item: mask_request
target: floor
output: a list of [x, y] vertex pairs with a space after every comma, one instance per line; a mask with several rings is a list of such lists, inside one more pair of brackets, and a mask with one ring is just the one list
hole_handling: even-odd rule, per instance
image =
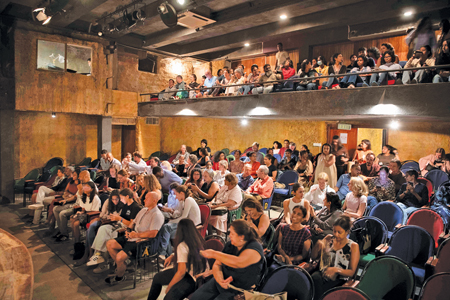
[[[104, 281], [108, 274], [108, 272], [101, 274], [94, 274], [92, 271], [95, 267], [80, 266], [82, 267], [74, 267], [72, 257], [68, 254], [73, 245], [71, 241], [61, 244], [55, 244], [52, 238], [42, 236], [46, 228], [27, 228], [19, 217], [27, 213], [27, 209], [23, 207], [20, 203], [16, 202], [16, 204], [12, 204], [0, 206], [0, 228], [4, 229], [12, 234], [22, 241], [28, 249], [32, 257], [34, 268], [35, 278], [33, 299], [45, 300], [60, 299], [75, 299], [79, 300], [88, 299], [103, 299], [107, 300], [126, 299], [147, 299], [148, 292], [151, 284], [151, 278], [137, 283], [136, 289], [133, 289], [133, 283], [131, 274], [126, 274], [127, 280], [123, 283], [112, 287], [107, 285]], [[271, 218], [277, 217], [281, 210], [275, 206], [270, 213]]]

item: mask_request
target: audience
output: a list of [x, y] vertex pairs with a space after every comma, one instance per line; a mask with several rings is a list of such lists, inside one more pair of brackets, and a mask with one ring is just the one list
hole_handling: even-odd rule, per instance
[[[441, 49], [442, 49], [438, 55], [437, 54], [435, 65], [439, 66], [440, 65], [446, 65], [450, 64], [450, 47], [449, 49], [450, 38], [446, 39], [448, 40], [444, 40]], [[433, 83], [445, 82], [449, 82], [450, 70], [450, 68], [437, 68], [436, 70], [437, 74], [433, 77]]]
[[275, 70], [278, 71], [284, 66], [285, 66], [285, 61], [289, 59], [289, 53], [283, 50], [283, 45], [282, 43], [278, 43], [277, 46], [277, 50], [278, 50], [275, 56], [276, 60], [275, 65]]
[[242, 173], [244, 165], [244, 162], [241, 161], [240, 158], [242, 154], [240, 150], [235, 150], [234, 154], [234, 158], [236, 158], [230, 162], [229, 165], [229, 170], [230, 172], [235, 174]]
[[304, 194], [304, 187], [298, 183], [293, 184], [293, 189], [292, 191], [293, 197], [289, 199], [284, 200], [283, 202], [283, 206], [284, 216], [286, 224], [291, 224], [292, 221], [291, 218], [293, 214], [293, 208], [299, 206], [303, 207], [307, 210], [306, 211], [302, 218], [304, 219], [302, 221], [308, 222], [310, 218], [310, 206], [309, 201], [308, 201], [303, 198]]
[[205, 156], [209, 156], [211, 152], [211, 150], [208, 146], [207, 147], [208, 143], [206, 139], [202, 139], [201, 142], [201, 147], [197, 148], [196, 152], [193, 154], [197, 154], [195, 155], [200, 156], [200, 150], [205, 148], [206, 152]]
[[[327, 61], [323, 56], [319, 56], [318, 55], [317, 60], [318, 67], [315, 68], [316, 72], [317, 72], [319, 77], [328, 75], [328, 71], [329, 67], [327, 63]], [[319, 79], [319, 85], [322, 86], [328, 81], [328, 78], [322, 78], [324, 79]]]
[[385, 166], [381, 166], [379, 173], [379, 177], [371, 178], [368, 183], [368, 187], [369, 195], [375, 197], [378, 202], [384, 201], [391, 200], [395, 199], [396, 194], [395, 189], [395, 183], [389, 177], [389, 169]]
[[257, 82], [259, 81], [260, 75], [258, 68], [258, 65], [255, 64], [251, 66], [251, 72], [248, 76], [245, 83], [250, 83], [247, 85], [243, 86], [239, 88], [239, 93], [243, 95], [247, 95], [252, 89]]
[[[362, 83], [363, 86], [368, 86], [368, 76], [371, 76], [369, 75], [347, 75], [340, 81], [340, 85], [335, 88], [355, 88], [357, 83]], [[356, 65], [351, 69], [350, 73], [359, 73], [370, 72], [371, 68], [368, 64], [368, 58], [365, 56], [361, 55], [357, 57]], [[370, 61], [374, 61], [371, 58]]]
[[350, 173], [343, 174], [340, 176], [338, 181], [334, 189], [339, 197], [340, 200], [344, 200], [347, 194], [350, 192], [348, 184], [350, 183], [351, 178], [355, 177], [359, 177], [360, 179], [364, 179], [360, 176], [361, 170], [359, 164], [352, 164]]
[[133, 153], [133, 155], [134, 161], [129, 162], [128, 165], [128, 169], [131, 175], [135, 175], [146, 172], [145, 171], [147, 166], [145, 162], [142, 158], [142, 155], [138, 152], [137, 151]]
[[[207, 148], [200, 148], [199, 150], [199, 154], [200, 158], [197, 163], [201, 168], [205, 168], [207, 162], [210, 162], [210, 158], [209, 157]], [[212, 162], [211, 165], [212, 167]]]
[[183, 208], [181, 202], [177, 200], [175, 191], [179, 185], [176, 181], [169, 186], [170, 190], [168, 197], [167, 202], [164, 206], [158, 206], [159, 208], [162, 212], [165, 218], [166, 219], [164, 220], [180, 218], [179, 217]]
[[340, 178], [342, 174], [344, 174], [347, 169], [349, 158], [349, 156], [347, 148], [342, 144], [339, 136], [335, 134], [332, 138], [331, 148], [331, 152], [335, 157], [335, 163], [337, 172], [337, 176], [338, 180]]
[[322, 151], [319, 155], [317, 159], [317, 164], [315, 172], [315, 178], [314, 183], [317, 184], [319, 179], [319, 174], [324, 173], [328, 174], [328, 179], [329, 185], [332, 189], [336, 186], [337, 178], [337, 169], [335, 164], [336, 158], [331, 152], [331, 145], [326, 143], [322, 147]]
[[[328, 69], [328, 74], [322, 74], [325, 75], [333, 75], [344, 74], [347, 72], [346, 68], [343, 64], [344, 59], [342, 55], [343, 54], [337, 53], [332, 56], [332, 61]], [[327, 81], [322, 84], [322, 87], [327, 89], [331, 89], [334, 84], [339, 84], [339, 77], [329, 77]]]
[[[113, 165], [109, 168], [109, 172], [106, 175], [106, 180], [103, 191], [106, 192], [110, 192], [115, 189], [120, 189], [121, 182], [120, 181], [118, 176], [119, 170], [117, 165]], [[126, 170], [124, 168], [122, 174], [126, 173], [127, 174], [128, 174]]]
[[254, 182], [254, 180], [252, 176], [251, 175], [251, 167], [249, 164], [245, 164], [243, 168], [243, 172], [241, 174], [237, 174], [238, 182], [239, 187], [244, 191], [246, 191]]
[[257, 176], [257, 171], [261, 165], [260, 162], [257, 161], [257, 153], [252, 151], [248, 151], [250, 152], [247, 152], [247, 156], [250, 160], [244, 164], [246, 165], [250, 165], [251, 167], [251, 176], [254, 178], [258, 177]]
[[358, 177], [352, 177], [348, 185], [350, 192], [346, 195], [344, 203], [342, 209], [345, 215], [349, 216], [353, 220], [360, 218], [364, 215], [367, 205], [367, 200], [368, 190], [366, 185], [362, 179]]
[[389, 145], [384, 145], [382, 149], [382, 153], [378, 155], [375, 163], [381, 166], [388, 166], [390, 162], [394, 159], [400, 160], [399, 158], [397, 149]]
[[299, 173], [299, 183], [309, 181], [309, 176], [313, 175], [314, 169], [312, 163], [308, 158], [308, 152], [304, 150], [301, 150], [299, 154], [299, 159], [293, 170]]
[[275, 159], [271, 154], [267, 154], [264, 158], [264, 164], [268, 167], [269, 171], [268, 175], [271, 177], [274, 182], [277, 180], [278, 174], [277, 167], [272, 163]]
[[334, 189], [328, 184], [329, 178], [327, 174], [328, 173], [322, 172], [317, 175], [317, 181], [319, 182], [311, 186], [310, 190], [305, 194], [304, 198], [310, 202], [314, 206], [319, 208], [323, 206], [324, 205], [323, 201], [325, 198], [327, 193], [335, 193]]
[[219, 169], [219, 162], [223, 161], [227, 161], [228, 163], [225, 153], [222, 151], [218, 151], [214, 156], [213, 169], [214, 171], [218, 171]]
[[221, 160], [219, 163], [219, 168], [215, 175], [213, 179], [220, 185], [218, 186], [224, 186], [225, 176], [230, 173], [227, 169], [228, 169], [228, 164], [227, 160]]
[[203, 171], [203, 184], [200, 189], [196, 184], [192, 184], [190, 187], [194, 193], [195, 192], [196, 192], [199, 198], [207, 202], [209, 202], [214, 199], [218, 192], [220, 188], [219, 184], [213, 180], [214, 176], [214, 172], [211, 170], [207, 169]]
[[375, 164], [375, 155], [372, 153], [368, 153], [366, 156], [366, 162], [362, 164], [361, 165], [361, 174], [365, 182], [366, 181], [367, 181], [377, 176], [381, 167], [377, 164]]
[[424, 17], [418, 21], [414, 29], [409, 33], [405, 39], [406, 44], [411, 48], [415, 50], [423, 45], [429, 45], [430, 49], [433, 49], [433, 52], [436, 48], [436, 38], [435, 33], [431, 19], [428, 17]]
[[424, 205], [428, 204], [428, 191], [427, 187], [423, 184], [417, 181], [418, 173], [415, 169], [406, 171], [405, 176], [407, 182], [402, 185], [397, 195], [396, 200], [397, 204], [401, 207], [404, 213], [403, 223], [406, 223], [407, 218], [410, 214]]
[[327, 192], [323, 200], [323, 208], [316, 213], [312, 206], [310, 208], [311, 221], [310, 224], [310, 229], [312, 236], [312, 242], [314, 246], [317, 242], [317, 241], [322, 239], [329, 234], [333, 234], [333, 225], [336, 220], [343, 214], [341, 201], [335, 193], [331, 192]]
[[[275, 81], [277, 80], [277, 76], [272, 72], [270, 64], [265, 64], [264, 67], [264, 74], [261, 74], [257, 84], [255, 86], [252, 90], [252, 94], [262, 94], [260, 93], [266, 94], [270, 93], [273, 89], [273, 84], [271, 81]], [[266, 83], [265, 85], [265, 82], [270, 82], [272, 83]]]
[[164, 193], [168, 193], [169, 191], [169, 187], [171, 183], [176, 182], [181, 185], [182, 183], [182, 179], [177, 175], [173, 172], [168, 170], [164, 170], [160, 167], [156, 167], [154, 168], [153, 169], [153, 173], [159, 181], [161, 185], [163, 194]]
[[401, 164], [400, 160], [396, 159], [393, 159], [389, 164], [390, 173], [389, 175], [389, 179], [390, 179], [394, 182], [395, 186], [395, 195], [397, 195], [401, 187], [405, 182], [406, 184], [406, 180], [403, 174], [400, 169], [401, 168]]
[[[410, 68], [422, 67], [429, 66], [435, 66], [435, 59], [432, 55], [432, 48], [427, 44], [420, 47], [420, 50], [416, 50], [413, 56], [409, 59], [404, 67], [405, 69]], [[431, 75], [431, 70], [425, 70], [421, 70], [413, 71], [404, 71], [402, 76], [402, 80], [403, 84], [418, 83], [427, 82], [431, 82], [430, 73]]]
[[445, 150], [442, 148], [438, 148], [435, 152], [435, 154], [431, 154], [425, 157], [420, 158], [418, 163], [420, 168], [421, 174], [423, 177], [429, 171], [435, 169], [441, 169], [444, 164], [443, 161], [444, 156], [445, 158]]
[[213, 89], [212, 89], [215, 84], [217, 78], [213, 76], [212, 75], [210, 70], [207, 70], [205, 73], [206, 78], [203, 85], [206, 88], [203, 94], [203, 96], [209, 96], [213, 93]]
[[[397, 63], [393, 62], [395, 57], [395, 55], [394, 51], [387, 50], [389, 51], [384, 52], [382, 58], [384, 63], [378, 67], [380, 68], [378, 69], [385, 70], [396, 70], [401, 69], [401, 66]], [[375, 73], [371, 75], [370, 80], [370, 85], [373, 86], [379, 86], [384, 83], [386, 78], [388, 79], [386, 80], [396, 79], [397, 77], [397, 73], [395, 72], [384, 72], [382, 73]]]
[[269, 170], [267, 166], [260, 166], [257, 171], [257, 178], [254, 182], [244, 193], [244, 199], [253, 199], [259, 201], [266, 198], [270, 197], [274, 188], [274, 183], [272, 179], [268, 174]]
[[264, 248], [268, 247], [268, 243], [273, 232], [273, 227], [270, 227], [270, 220], [267, 214], [265, 214], [262, 205], [260, 201], [253, 199], [248, 199], [243, 202], [242, 207], [244, 214], [244, 219], [250, 227], [254, 229], [258, 235]]
[[292, 151], [291, 149], [287, 149], [285, 152], [285, 157], [280, 163], [278, 166], [278, 169], [282, 171], [293, 170], [297, 163], [297, 159], [296, 158], [292, 156]]
[[186, 159], [189, 157], [189, 153], [186, 150], [186, 145], [181, 145], [180, 151], [177, 154], [175, 158], [172, 163], [175, 165], [177, 165], [179, 164], [179, 160], [181, 156], [184, 156], [184, 159], [188, 160]]
[[358, 145], [357, 150], [354, 155], [353, 160], [354, 162], [358, 162], [361, 165], [365, 163], [366, 161], [366, 155], [369, 153], [373, 153], [373, 151], [371, 149], [371, 144], [369, 140], [365, 139], [363, 139], [361, 143]]
[[[169, 83], [168, 88], [166, 88], [163, 92], [158, 95], [158, 99], [161, 100], [168, 100], [176, 95], [176, 91], [177, 89], [175, 86], [175, 82], [173, 79], [169, 79]], [[174, 93], [171, 93], [172, 92]]]

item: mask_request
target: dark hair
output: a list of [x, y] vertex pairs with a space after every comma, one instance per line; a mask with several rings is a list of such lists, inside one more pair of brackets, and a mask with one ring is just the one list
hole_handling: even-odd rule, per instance
[[318, 60], [322, 61], [322, 65], [325, 66], [327, 65], [327, 61], [324, 56], [319, 55], [317, 58], [317, 61], [320, 61]]
[[253, 151], [249, 151], [248, 153], [247, 151], [247, 157], [249, 157], [249, 158], [254, 154], [255, 154], [257, 153]]
[[367, 51], [367, 53], [371, 53], [378, 59], [380, 56], [380, 50], [376, 47], [370, 47]]
[[352, 223], [350, 217], [346, 215], [342, 215], [334, 222], [333, 227], [335, 226], [339, 226], [346, 231], [349, 231], [352, 225]]
[[282, 142], [286, 142], [286, 140], [289, 144], [291, 142], [287, 139], [286, 139]]
[[206, 79], [206, 76], [204, 75], [201, 76], [203, 77], [201, 78]]
[[[230, 226], [233, 227], [234, 230], [238, 236], [244, 236], [244, 239], [247, 243], [258, 239], [258, 235], [256, 231], [251, 227], [249, 226], [245, 220], [241, 219], [232, 222]], [[246, 200], [245, 204], [249, 200]], [[245, 247], [241, 248], [245, 250]]]
[[335, 53], [332, 57], [332, 64], [335, 64], [336, 62], [337, 57], [342, 54], [340, 53]]
[[302, 74], [305, 74], [306, 70], [306, 66], [311, 62], [307, 59], [304, 59], [301, 64], [300, 68], [302, 72]]
[[304, 155], [309, 153], [305, 150], [301, 150], [299, 153], [299, 158], [300, 158]]
[[105, 149], [103, 149], [102, 151], [101, 149], [101, 154], [106, 154], [109, 152]]
[[129, 198], [134, 200], [134, 195], [131, 189], [127, 188], [123, 189], [118, 193], [122, 196], [128, 196]]
[[188, 188], [187, 186], [183, 185], [179, 185], [175, 190], [179, 193], [183, 193], [185, 194], [185, 198], [191, 197], [192, 193]]
[[[111, 192], [111, 193], [109, 197], [108, 206], [107, 210], [109, 214], [111, 214], [115, 212], [119, 212], [123, 207], [124, 205], [120, 200], [120, 195], [119, 190], [115, 189]], [[117, 196], [119, 199], [119, 201], [117, 205], [114, 204], [112, 200], [113, 196]]]
[[445, 150], [442, 148], [438, 148], [435, 153], [441, 153], [442, 156], [445, 156]]
[[330, 144], [326, 143], [324, 144], [323, 144], [321, 149], [321, 153], [323, 153], [324, 147], [327, 146], [330, 148], [330, 154], [332, 149], [333, 149]]
[[180, 184], [177, 182], [172, 182], [169, 186], [169, 191], [177, 188]]
[[361, 55], [360, 55], [357, 57], [363, 59], [363, 67], [366, 67], [368, 63], [368, 59], [367, 56]]
[[153, 159], [156, 163], [157, 162], [158, 167], [160, 164], [160, 158], [156, 157], [157, 156], [152, 156], [152, 158], [151, 156], [149, 160]]
[[280, 149], [282, 148], [282, 144], [280, 142], [276, 141], [274, 141], [273, 144], [277, 144], [279, 150]]
[[182, 79], [183, 79], [182, 75], [178, 75], [175, 77]]
[[353, 55], [350, 55], [349, 59], [351, 60], [353, 57], [357, 57], [357, 55], [355, 54], [351, 54]]
[[280, 42], [276, 45], [278, 46], [282, 46], [284, 45]]
[[117, 174], [118, 175], [119, 175], [123, 176], [128, 177], [128, 175], [127, 170], [126, 172], [123, 168], [122, 170], [119, 170]]
[[[81, 169], [79, 168], [75, 168], [75, 170], [71, 173], [74, 174], [72, 173], [77, 173], [77, 179], [79, 183], [79, 175], [81, 171]], [[75, 182], [73, 179], [73, 177], [70, 182], [70, 184], [74, 184]]]
[[418, 33], [424, 29], [427, 27], [425, 26], [432, 26], [432, 23], [430, 17], [426, 16], [427, 17], [424, 17], [417, 22], [415, 28], [416, 26], [416, 32]]
[[194, 77], [194, 81], [198, 80], [197, 79], [197, 78], [196, 74], [193, 73], [190, 75]]
[[294, 183], [292, 187], [292, 191], [295, 192], [301, 187], [302, 187], [304, 186], [299, 183]]
[[380, 173], [383, 169], [387, 174], [388, 176], [389, 174], [389, 168], [386, 166], [381, 166], [379, 171]]
[[275, 159], [271, 154], [266, 154], [265, 156], [269, 161], [270, 159], [271, 164], [275, 163], [274, 162], [274, 158]]
[[302, 146], [305, 150], [306, 152], [307, 150], [308, 155], [310, 153], [309, 149], [307, 145], [303, 144]]
[[385, 64], [385, 56], [388, 55], [391, 57], [391, 62], [395, 62], [396, 57], [395, 56], [395, 52], [393, 50], [389, 50], [385, 52], [384, 52], [382, 56], [382, 60], [381, 63], [384, 64]]
[[222, 69], [219, 69], [217, 72], [217, 76], [220, 76], [220, 71], [221, 73]]
[[385, 46], [388, 50], [393, 51], [394, 51], [394, 48], [392, 44], [390, 43], [382, 43], [381, 46]]
[[201, 143], [205, 143], [206, 147], [208, 144], [206, 139], [202, 139], [201, 142]]
[[140, 152], [136, 151], [133, 153], [133, 156], [137, 157], [142, 158], [142, 154], [141, 156]]
[[162, 168], [158, 166], [154, 167], [152, 171], [154, 175], [159, 173], [162, 172]]
[[327, 192], [326, 194], [326, 198], [329, 203], [330, 201], [330, 211], [333, 212], [337, 209], [340, 210], [342, 207], [342, 203], [337, 194], [333, 192]]
[[297, 205], [293, 207], [292, 211], [294, 211], [296, 209], [300, 209], [302, 211], [303, 217], [306, 217], [307, 213], [307, 211], [305, 207], [301, 205]]
[[265, 64], [263, 68], [264, 70], [266, 67], [270, 67], [270, 64]]
[[251, 71], [252, 71], [256, 68], [259, 68], [257, 64], [253, 64], [251, 67]]
[[418, 176], [418, 172], [415, 170], [413, 169], [411, 169], [407, 171], [406, 170], [405, 175], [414, 176], [417, 181]]
[[292, 150], [290, 149], [286, 149], [285, 152], [286, 154], [288, 152], [292, 154]]
[[200, 148], [199, 153], [200, 155], [200, 153], [204, 155], [206, 157], [208, 154], [206, 148]]
[[367, 149], [370, 150], [371, 150], [371, 144], [370, 140], [366, 139], [364, 139], [363, 138], [362, 143], [365, 143], [367, 145]]
[[[191, 182], [195, 183], [198, 187], [199, 186], [202, 180], [202, 170], [198, 168], [195, 168], [191, 170], [189, 178], [187, 181], [188, 183]], [[196, 182], [194, 181], [193, 176], [193, 175], [196, 171], [197, 172], [200, 174], [199, 180]]]
[[432, 50], [430, 46], [428, 45], [423, 45], [422, 47], [426, 48], [426, 49], [428, 53], [427, 59], [428, 57], [429, 59], [432, 55]]
[[390, 161], [396, 163], [399, 168], [401, 168], [402, 165], [400, 160], [393, 158], [395, 159], [393, 159]]
[[242, 206], [242, 210], [245, 210], [245, 208], [254, 208], [259, 212], [263, 212], [263, 208], [261, 202], [257, 200], [250, 198], [246, 200], [245, 201]]
[[[89, 200], [88, 203], [91, 203], [96, 195], [97, 195], [96, 187], [94, 182], [90, 181], [87, 182], [82, 185], [88, 185], [92, 190], [89, 196]], [[87, 196], [84, 192], [81, 198], [81, 199], [83, 203], [86, 203], [86, 200]]]
[[360, 47], [357, 52], [360, 53], [358, 52], [363, 52], [367, 51], [367, 48], [365, 47]]
[[214, 162], [219, 162], [220, 160], [220, 155], [223, 154], [224, 154], [226, 160], [226, 157], [225, 152], [221, 151], [218, 151], [215, 156], [214, 158]]
[[450, 154], [446, 154], [444, 157], [444, 160], [449, 161], [450, 161]]
[[242, 155], [242, 152], [238, 149], [236, 149], [234, 153], [234, 154], [239, 153], [239, 155]]
[[[189, 250], [188, 255], [188, 260], [186, 264], [188, 274], [191, 270], [191, 266], [193, 269], [193, 274], [196, 275], [203, 272], [206, 267], [206, 259], [202, 256], [201, 256], [199, 251], [204, 249], [204, 241], [192, 220], [187, 218], [179, 220], [176, 232], [175, 239], [174, 261], [177, 262], [177, 248], [179, 244], [184, 242], [187, 246]], [[177, 263], [174, 263], [174, 267], [175, 273], [177, 270]]]
[[[293, 68], [293, 63], [291, 59], [289, 58], [287, 58], [285, 62], [284, 64], [287, 62], [286, 61], [289, 61], [289, 67], [292, 68]], [[283, 68], [284, 66], [283, 64]]]
[[172, 79], [169, 79], [169, 83], [171, 80], [174, 84], [176, 82]]
[[389, 151], [390, 154], [395, 155], [394, 151], [397, 150], [397, 149], [390, 145], [387, 144], [383, 146], [386, 147]]

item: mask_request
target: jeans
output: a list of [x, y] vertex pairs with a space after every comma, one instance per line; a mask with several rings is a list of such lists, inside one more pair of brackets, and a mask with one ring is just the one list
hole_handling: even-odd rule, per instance
[[[327, 81], [322, 83], [323, 88], [330, 88], [333, 86], [331, 85], [337, 84], [339, 83], [338, 79], [334, 77], [329, 77]], [[332, 75], [336, 75], [334, 74], [329, 74]]]
[[171, 238], [174, 239], [175, 237], [176, 232], [178, 223], [169, 223], [163, 226], [162, 226], [158, 234], [160, 235], [161, 239], [158, 251], [159, 255], [168, 256], [172, 254], [172, 247], [170, 242]]
[[433, 81], [431, 82], [435, 83], [444, 82], [449, 82], [449, 77], [444, 77], [438, 74], [437, 74], [433, 77]]
[[68, 235], [67, 225], [68, 219], [73, 213], [74, 215], [74, 209], [70, 207], [73, 205], [69, 204], [65, 204], [67, 205], [60, 206], [56, 206], [53, 211], [56, 221], [58, 227], [61, 234], [66, 235]]
[[94, 241], [98, 230], [102, 224], [101, 221], [96, 221], [90, 225], [88, 230], [86, 232], [86, 243], [88, 247], [91, 247]]
[[296, 91], [311, 90], [317, 90], [317, 85], [314, 83], [309, 83], [305, 85], [300, 84], [296, 87]]
[[[344, 84], [349, 84], [347, 85], [353, 84], [355, 87], [356, 85], [356, 83], [359, 82], [366, 83], [366, 77], [360, 77], [360, 76], [356, 74], [354, 75], [346, 75], [340, 82]], [[357, 72], [353, 72], [351, 73], [355, 73]]]
[[373, 196], [367, 196], [367, 201], [366, 212], [368, 212], [364, 215], [368, 215], [372, 208], [379, 203], [377, 199]]
[[264, 87], [260, 86], [262, 87], [256, 87], [252, 89], [252, 94], [262, 94], [260, 93], [266, 94], [270, 93], [273, 89], [273, 85], [269, 85], [269, 86]]
[[[411, 71], [404, 71], [402, 80], [403, 84], [409, 84], [411, 79], [411, 77], [413, 74], [413, 72]], [[417, 80], [418, 84], [419, 83], [422, 81], [425, 74], [425, 70], [419, 70], [415, 73], [413, 78]]]
[[197, 290], [195, 292], [190, 299], [191, 300], [233, 300], [235, 295], [239, 293], [239, 292], [235, 290], [230, 288], [224, 289], [216, 282], [214, 278], [213, 278], [203, 285]]
[[246, 86], [241, 86], [238, 91], [240, 93], [243, 95], [247, 95], [253, 87], [253, 85], [244, 85]]
[[404, 204], [405, 203], [398, 202], [397, 204], [403, 211], [403, 224], [406, 224], [407, 219], [410, 214], [415, 211], [419, 209], [419, 208], [411, 206], [409, 207]]
[[102, 225], [98, 230], [94, 240], [91, 245], [91, 248], [101, 252], [107, 252], [106, 244], [108, 240], [116, 238], [119, 234], [117, 233], [112, 225]]
[[[187, 272], [184, 277], [172, 287], [166, 295], [165, 294], [164, 300], [174, 300], [183, 299], [187, 297], [195, 291], [195, 283], [192, 277]], [[163, 285], [168, 285], [174, 276], [175, 272], [173, 268], [159, 272], [155, 275], [153, 279], [152, 284], [148, 296], [147, 300], [155, 300], [159, 297]]]

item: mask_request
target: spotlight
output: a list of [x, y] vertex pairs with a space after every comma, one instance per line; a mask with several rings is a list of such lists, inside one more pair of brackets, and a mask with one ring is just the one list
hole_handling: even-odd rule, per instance
[[56, 113], [54, 112], [52, 112], [52, 118], [56, 118]]
[[184, 5], [185, 4], [185, 0], [177, 0], [177, 1], [180, 5]]
[[243, 126], [247, 126], [248, 124], [248, 120], [244, 118], [244, 119], [241, 120], [241, 125]]
[[400, 123], [398, 121], [394, 120], [389, 124], [389, 126], [390, 128], [394, 130], [396, 130], [400, 128]]
[[283, 20], [287, 19], [287, 17], [284, 13], [283, 15], [280, 15], [280, 19]]
[[132, 13], [132, 18], [137, 21], [144, 21], [146, 18], [146, 14], [144, 10], [137, 10]]
[[403, 15], [406, 17], [412, 16], [413, 12], [411, 11], [406, 11], [406, 13], [405, 11]]
[[247, 47], [251, 44], [248, 43], [245, 43], [244, 46]]
[[159, 5], [157, 9], [159, 14], [164, 14], [168, 13], [168, 11], [167, 4], [165, 3], [163, 3]]

